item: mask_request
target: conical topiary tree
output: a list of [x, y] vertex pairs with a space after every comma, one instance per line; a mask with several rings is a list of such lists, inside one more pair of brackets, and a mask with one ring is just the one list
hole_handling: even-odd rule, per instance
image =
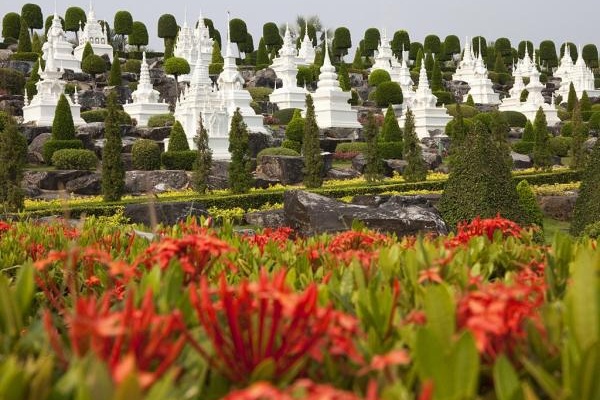
[[434, 62], [433, 69], [431, 75], [431, 90], [435, 92], [438, 91], [442, 91], [444, 90], [442, 74], [439, 64], [439, 63], [436, 59]]
[[252, 185], [252, 180], [250, 158], [248, 153], [249, 149], [249, 136], [247, 128], [239, 109], [234, 112], [231, 122], [231, 126], [229, 134], [229, 151], [231, 154], [231, 162], [229, 166], [229, 182], [232, 193], [244, 193], [248, 192]]
[[119, 59], [116, 56], [111, 66], [111, 68], [108, 83], [109, 86], [120, 86], [122, 83], [122, 81], [120, 63]]
[[29, 28], [25, 19], [21, 18], [19, 36], [18, 41], [17, 52], [31, 52], [32, 48], [31, 37], [30, 38]]
[[121, 132], [117, 106], [117, 97], [115, 92], [111, 91], [107, 100], [107, 116], [105, 120], [105, 143], [102, 156], [102, 192], [104, 201], [119, 201], [123, 195], [125, 184], [125, 172], [121, 156], [122, 146]]
[[571, 143], [571, 153], [570, 168], [575, 169], [583, 169], [587, 163], [588, 153], [585, 143], [589, 136], [588, 127], [584, 123], [582, 118], [581, 107], [584, 101], [582, 101], [576, 105], [573, 111], [572, 122], [573, 130], [572, 135], [573, 139]]
[[544, 216], [539, 205], [538, 205], [534, 191], [526, 180], [521, 180], [517, 186], [517, 191], [519, 198], [519, 204], [523, 210], [527, 225], [536, 225], [540, 228], [543, 228], [543, 222]]
[[356, 50], [354, 59], [353, 60], [352, 64], [352, 68], [358, 70], [362, 70], [364, 69], [364, 65], [362, 57], [362, 50], [359, 46]]
[[84, 47], [84, 49], [82, 55], [82, 61], [86, 59], [89, 56], [94, 54], [94, 52], [91, 43], [88, 41]]
[[584, 90], [581, 97], [580, 102], [579, 100], [580, 110], [581, 114], [584, 121], [588, 121], [589, 117], [591, 116], [592, 108], [592, 107], [587, 91]]
[[593, 223], [600, 221], [600, 140], [597, 140], [594, 146], [588, 163], [584, 171], [579, 191], [579, 195], [576, 201], [573, 216], [571, 227], [571, 233], [575, 235], [580, 235], [587, 226]]
[[269, 58], [268, 52], [265, 43], [264, 38], [261, 38], [259, 42], [256, 59], [256, 70], [260, 70], [265, 68], [269, 66], [271, 62]]
[[422, 157], [422, 151], [415, 129], [414, 115], [409, 108], [406, 113], [403, 137], [403, 159], [408, 163], [403, 172], [404, 179], [409, 182], [424, 181], [427, 175], [427, 168]]
[[183, 127], [179, 121], [175, 121], [171, 129], [169, 137], [168, 147], [167, 151], [171, 152], [176, 151], [185, 151], [190, 150], [189, 144]]
[[399, 126], [398, 121], [396, 116], [392, 105], [389, 105], [386, 112], [382, 129], [381, 134], [381, 138], [382, 142], [402, 142], [402, 132]]
[[40, 68], [40, 63], [41, 59], [39, 57], [34, 64], [31, 71], [30, 76], [26, 83], [25, 87], [27, 91], [28, 100], [31, 100], [37, 93], [37, 88], [36, 84], [39, 82], [40, 78], [39, 72]]
[[364, 175], [365, 180], [369, 183], [383, 179], [383, 161], [379, 154], [377, 143], [379, 130], [374, 116], [372, 112], [369, 112], [366, 125], [364, 127], [364, 134], [367, 145], [366, 154], [365, 152], [366, 163]]
[[305, 122], [304, 118], [302, 118], [300, 109], [296, 109], [294, 113], [292, 118], [286, 127], [285, 134], [286, 138], [287, 139], [283, 141], [282, 146], [283, 147], [295, 150], [299, 153], [302, 151], [302, 145], [304, 134], [304, 130]]
[[23, 135], [19, 132], [13, 121], [10, 118], [7, 125], [0, 133], [0, 212], [16, 212], [24, 209], [24, 194], [21, 188], [21, 183], [23, 179], [23, 173], [26, 162], [27, 152], [27, 141]]
[[569, 86], [569, 89], [567, 103], [567, 110], [568, 112], [572, 112], [578, 102], [577, 94], [576, 93], [573, 82], [571, 82]]
[[522, 137], [522, 141], [529, 142], [533, 143], [535, 141], [535, 137], [534, 132], [533, 125], [529, 119], [526, 123]]
[[306, 116], [304, 126], [304, 134], [302, 148], [302, 153], [304, 157], [305, 166], [303, 170], [304, 174], [304, 183], [307, 188], [317, 188], [322, 186], [323, 180], [322, 172], [323, 170], [323, 159], [321, 153], [319, 135], [319, 130], [316, 119], [313, 100], [311, 95], [307, 95], [306, 100]]
[[471, 94], [469, 94], [465, 103], [467, 105], [473, 107], [475, 107], [475, 103], [473, 98]]
[[549, 147], [549, 133], [547, 127], [547, 122], [545, 114], [541, 106], [537, 111], [533, 126], [534, 130], [533, 162], [535, 168], [546, 170], [550, 169], [552, 165], [552, 156]]
[[208, 134], [202, 123], [202, 119], [200, 116], [199, 121], [199, 126], [194, 141], [197, 147], [196, 154], [196, 158], [194, 162], [193, 169], [192, 180], [194, 189], [199, 193], [202, 194], [206, 193], [208, 186], [208, 180], [212, 164], [212, 151], [209, 146]]
[[52, 140], [75, 140], [75, 133], [76, 133], [69, 102], [63, 93], [60, 97], [56, 108], [52, 126]]
[[338, 79], [340, 87], [342, 90], [347, 92], [351, 90], [351, 84], [349, 75], [348, 70], [346, 65], [343, 61], [340, 65], [338, 75]]

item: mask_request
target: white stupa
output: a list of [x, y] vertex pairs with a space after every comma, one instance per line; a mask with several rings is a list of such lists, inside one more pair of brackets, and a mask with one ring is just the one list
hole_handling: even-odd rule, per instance
[[308, 23], [306, 20], [305, 34], [301, 43], [300, 50], [299, 48], [298, 55], [299, 59], [304, 61], [298, 65], [309, 65], [313, 64], [316, 56], [316, 51], [310, 38], [308, 32]]
[[390, 41], [387, 37], [386, 30], [383, 29], [378, 48], [374, 56], [374, 63], [371, 69], [371, 72], [378, 70], [384, 70], [389, 73], [392, 81], [400, 83], [401, 77], [400, 68], [401, 68], [400, 64], [394, 55], [390, 43]]
[[[593, 71], [589, 68], [587, 66], [582, 56], [582, 52], [580, 48], [578, 59], [575, 64], [569, 66], [568, 61], [561, 72], [561, 85], [558, 91], [558, 95], [561, 95], [564, 102], [568, 97], [570, 85], [572, 83], [579, 100], [585, 91], [589, 97], [600, 97], [600, 89], [596, 89]], [[567, 54], [569, 47], [567, 44], [565, 47], [565, 55]], [[562, 59], [561, 61], [561, 66], [563, 66]], [[568, 58], [570, 59], [570, 54]]]
[[75, 48], [74, 53], [75, 57], [81, 62], [86, 43], [87, 45], [88, 41], [91, 45], [95, 55], [101, 56], [107, 54], [112, 64], [114, 48], [108, 43], [108, 37], [107, 33], [97, 19], [91, 2], [85, 25], [82, 30], [81, 23], [78, 33], [79, 45]]
[[455, 81], [461, 81], [470, 84], [471, 81], [475, 79], [475, 66], [476, 58], [471, 45], [471, 41], [467, 36], [465, 43], [463, 55], [462, 59], [459, 63], [455, 73], [452, 78]]
[[[47, 40], [42, 47], [43, 54], [42, 58], [47, 62], [50, 55], [54, 58], [53, 63], [58, 66], [62, 66], [62, 68], [71, 70], [75, 72], [81, 72], [81, 63], [73, 54], [73, 45], [67, 41], [65, 32], [62, 28], [61, 21], [55, 9], [51, 27], [47, 33]], [[53, 51], [49, 51], [51, 47]]]
[[528, 92], [527, 100], [521, 104], [519, 111], [523, 114], [532, 122], [535, 120], [535, 115], [541, 106], [545, 114], [548, 126], [554, 125], [560, 121], [557, 114], [557, 111], [553, 103], [551, 104], [546, 103], [542, 94], [542, 90], [546, 87], [540, 81], [540, 74], [537, 68], [533, 68], [530, 77], [530, 81], [525, 88]]
[[521, 102], [520, 100], [521, 94], [525, 88], [523, 78], [513, 75], [514, 82], [513, 86], [509, 91], [509, 97], [503, 98], [499, 108], [500, 111], [514, 111], [521, 112]]
[[289, 30], [289, 26], [286, 26], [286, 31], [284, 37], [284, 42], [282, 47], [279, 51], [279, 57], [274, 60], [272, 66], [273, 69], [282, 82], [282, 86], [275, 89], [269, 97], [271, 102], [277, 104], [279, 109], [296, 108], [305, 110], [306, 106], [305, 103], [307, 90], [297, 86], [298, 60], [298, 52], [292, 38]]
[[133, 102], [123, 105], [124, 110], [133, 118], [137, 120], [137, 126], [146, 126], [150, 117], [156, 115], [165, 114], [169, 112], [169, 105], [163, 101], [159, 103], [159, 92], [153, 88], [150, 78], [149, 70], [146, 58], [146, 54], [144, 51], [141, 67], [139, 82], [136, 90], [132, 94]]
[[351, 92], [345, 92], [339, 87], [338, 76], [335, 71], [335, 67], [331, 63], [328, 48], [326, 34], [325, 43], [325, 48], [324, 63], [320, 70], [320, 72], [317, 89], [313, 95], [316, 120], [320, 129], [331, 128], [361, 128], [361, 124], [357, 120], [358, 114], [347, 101], [351, 99]]
[[554, 73], [553, 76], [559, 78], [563, 81], [568, 80], [568, 75], [573, 71], [574, 65], [573, 60], [570, 53], [570, 46], [565, 42], [564, 48], [564, 52], [563, 56], [559, 62], [559, 66]]
[[529, 55], [528, 46], [525, 46], [525, 53], [523, 59], [519, 59], [516, 64], [513, 68], [513, 76], [516, 78], [530, 78], [533, 69], [537, 69], [535, 61], [536, 58], [534, 50], [533, 60]]
[[473, 75], [470, 79], [469, 85], [470, 89], [468, 94], [472, 96], [474, 103], [479, 104], [490, 104], [494, 105], [500, 103], [499, 94], [494, 92], [492, 82], [488, 77], [488, 71], [484, 63], [481, 52], [481, 46], [480, 48], [474, 64], [474, 70]]
[[402, 90], [403, 96], [403, 105], [410, 106], [415, 96], [414, 84], [404, 57], [404, 47], [403, 49], [403, 57], [401, 61], [398, 69], [399, 75], [399, 80], [398, 82]]
[[[27, 100], [27, 93], [25, 93], [25, 105], [23, 108], [24, 123], [32, 122], [40, 126], [52, 126], [56, 108], [60, 97], [64, 92], [66, 83], [61, 78], [64, 73], [64, 69], [60, 69], [54, 63], [53, 47], [48, 47], [48, 60], [44, 71], [39, 72], [40, 80], [36, 83], [37, 93], [29, 103]], [[75, 125], [81, 125], [86, 123], [80, 116], [80, 111], [81, 107], [78, 103], [77, 92], [76, 91], [73, 100], [67, 95], [67, 99], [70, 105], [72, 117]]]
[[[419, 82], [414, 99], [409, 107], [413, 111], [415, 122], [415, 131], [420, 140], [430, 136], [430, 131], [437, 130], [444, 132], [446, 125], [452, 118], [447, 112], [446, 107], [436, 107], [437, 97], [433, 95], [430, 88], [424, 63], [422, 63], [419, 78]], [[406, 113], [404, 112], [399, 119], [400, 126], [404, 125]]]
[[[177, 38], [174, 48], [174, 56], [186, 59], [190, 66], [190, 71], [194, 71], [199, 56], [203, 58], [203, 62], [208, 66], [212, 58], [213, 45], [214, 41], [210, 37], [209, 29], [206, 25], [201, 12], [195, 28], [188, 26], [186, 12], [184, 23], [179, 32]], [[189, 74], [180, 76], [180, 81], [190, 81], [193, 75]]]

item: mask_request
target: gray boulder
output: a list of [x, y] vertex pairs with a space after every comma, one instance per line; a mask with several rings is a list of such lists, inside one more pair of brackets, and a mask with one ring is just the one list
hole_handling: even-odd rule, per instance
[[105, 126], [104, 122], [90, 122], [92, 123], [87, 123], [83, 125], [76, 127], [76, 136], [87, 137], [92, 140], [100, 139], [104, 137], [105, 130]]
[[422, 158], [425, 162], [430, 170], [434, 170], [439, 167], [442, 163], [442, 158], [439, 154], [431, 152], [425, 151], [423, 151], [422, 156]]
[[229, 188], [229, 166], [231, 162], [227, 160], [213, 160], [211, 167], [210, 173], [208, 179], [208, 185], [210, 189], [216, 190], [225, 189]]
[[36, 164], [40, 164], [44, 162], [43, 155], [43, 147], [46, 142], [52, 137], [51, 133], [47, 132], [36, 136], [28, 147], [27, 160], [31, 163]]
[[185, 221], [189, 217], [200, 217], [209, 215], [204, 206], [196, 202], [193, 201], [189, 202], [163, 202], [148, 204], [132, 204], [125, 206], [124, 216], [130, 219], [131, 223], [142, 224], [148, 226], [152, 226], [153, 224], [174, 225], [181, 221]]
[[27, 140], [28, 143], [32, 143], [35, 138], [43, 133], [51, 132], [51, 126], [39, 126], [27, 124], [25, 125], [20, 125], [19, 128], [20, 131]]
[[165, 127], [145, 128], [136, 128], [135, 133], [142, 138], [149, 139], [157, 141], [161, 141], [169, 137], [171, 129], [170, 125]]
[[272, 147], [273, 141], [272, 136], [264, 133], [250, 132], [249, 135], [249, 146], [248, 153], [251, 158], [256, 158], [259, 152], [266, 148]]
[[97, 108], [104, 108], [106, 105], [106, 97], [102, 90], [96, 90], [90, 89], [92, 90], [82, 90], [78, 92], [78, 97], [82, 112], [91, 110]]
[[79, 170], [55, 170], [53, 171], [41, 171], [37, 172], [31, 171], [26, 171], [24, 177], [24, 182], [28, 185], [35, 186], [44, 190], [62, 190], [66, 188], [68, 182], [84, 176], [90, 175], [94, 172]]
[[285, 216], [283, 210], [279, 209], [280, 210], [271, 210], [248, 213], [244, 216], [244, 218], [247, 224], [264, 228], [274, 228], [274, 229], [285, 226]]
[[303, 157], [295, 156], [266, 155], [262, 157], [261, 161], [257, 168], [256, 173], [257, 178], [267, 181], [275, 181], [285, 185], [294, 184], [302, 182], [303, 176], [304, 161]]
[[89, 175], [83, 176], [67, 182], [66, 187], [67, 192], [79, 195], [97, 195], [101, 193], [101, 174], [97, 173], [94, 173]]
[[526, 155], [514, 152], [511, 152], [511, 157], [513, 161], [513, 167], [516, 169], [524, 169], [531, 168], [533, 165], [532, 161], [529, 155]]
[[165, 170], [158, 170], [154, 171], [126, 171], [125, 178], [125, 192], [135, 194], [162, 191], [169, 189], [176, 190], [181, 190], [190, 186], [190, 180], [188, 175], [185, 171]]
[[251, 88], [254, 87], [262, 87], [275, 88], [275, 84], [277, 80], [276, 74], [274, 70], [270, 68], [266, 68], [257, 72], [247, 83], [247, 87]]
[[339, 168], [333, 168], [327, 171], [327, 175], [326, 177], [330, 179], [341, 180], [345, 180], [352, 179], [356, 178], [360, 176], [360, 173], [353, 169], [343, 168], [345, 169]]

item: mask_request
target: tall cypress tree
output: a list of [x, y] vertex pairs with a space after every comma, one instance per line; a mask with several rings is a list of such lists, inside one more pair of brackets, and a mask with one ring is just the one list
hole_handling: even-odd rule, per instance
[[372, 112], [369, 112], [366, 125], [364, 127], [364, 133], [367, 145], [366, 154], [366, 164], [364, 177], [368, 183], [369, 183], [383, 179], [383, 161], [379, 153], [377, 144], [378, 140], [378, 127], [374, 116]]
[[342, 90], [347, 92], [351, 90], [351, 84], [349, 75], [348, 70], [346, 65], [343, 61], [340, 65], [338, 75], [338, 79], [340, 87]]
[[573, 111], [572, 121], [573, 127], [573, 139], [571, 143], [571, 153], [570, 168], [575, 169], [581, 169], [585, 167], [588, 155], [585, 143], [588, 138], [589, 134], [587, 126], [583, 122], [581, 110], [582, 101], [576, 105]]
[[575, 235], [580, 235], [588, 225], [600, 221], [600, 139], [595, 144], [584, 172], [582, 179], [578, 197], [576, 201], [573, 216], [573, 220], [571, 226], [571, 233]]
[[94, 52], [90, 42], [86, 42], [86, 45], [84, 46], [84, 50], [82, 54], [82, 62], [89, 56], [94, 54]]
[[402, 132], [400, 128], [392, 105], [389, 105], [386, 112], [382, 129], [381, 134], [381, 138], [382, 142], [402, 142]]
[[435, 92], [436, 91], [442, 91], [444, 90], [442, 73], [439, 64], [438, 60], [434, 60], [433, 70], [431, 76], [431, 90]]
[[304, 183], [307, 188], [317, 188], [322, 186], [323, 180], [322, 172], [323, 168], [323, 159], [321, 153], [319, 135], [319, 130], [316, 119], [313, 100], [311, 95], [307, 95], [306, 100], [306, 116], [304, 124], [304, 136], [302, 146], [302, 151], [305, 163], [304, 171]]
[[259, 42], [256, 59], [256, 69], [259, 70], [263, 69], [267, 67], [272, 63], [269, 59], [269, 55], [265, 44], [264, 38], [261, 38]]
[[18, 41], [17, 52], [31, 52], [32, 48], [31, 37], [30, 38], [29, 28], [25, 19], [21, 18], [21, 22]]
[[549, 133], [547, 127], [547, 122], [545, 114], [541, 106], [537, 111], [533, 126], [534, 130], [533, 162], [535, 168], [538, 169], [549, 170], [552, 165], [552, 158], [549, 146]]
[[200, 118], [197, 133], [194, 139], [197, 149], [196, 158], [194, 162], [192, 178], [194, 188], [198, 193], [202, 194], [206, 193], [208, 186], [208, 180], [212, 164], [212, 151], [209, 146], [208, 134], [202, 123], [202, 118]]
[[76, 139], [75, 135], [76, 133], [71, 111], [70, 105], [65, 95], [61, 94], [56, 108], [52, 126], [52, 140], [74, 140]]
[[111, 91], [107, 100], [107, 116], [105, 120], [105, 136], [106, 142], [103, 150], [102, 163], [102, 192], [104, 201], [119, 201], [123, 195], [125, 184], [125, 172], [121, 156], [122, 148], [121, 131], [119, 121], [117, 105], [117, 97], [115, 92]]
[[111, 66], [111, 68], [108, 83], [109, 86], [120, 86], [122, 83], [122, 81], [120, 63], [119, 59], [116, 56]]
[[364, 69], [364, 65], [362, 57], [362, 50], [359, 46], [356, 50], [354, 60], [353, 58], [352, 68], [357, 70], [361, 70]]
[[422, 158], [422, 151], [415, 129], [414, 115], [410, 109], [407, 109], [403, 135], [403, 159], [409, 164], [404, 168], [403, 175], [404, 179], [409, 182], [424, 181], [427, 175], [427, 168], [423, 159]]
[[577, 95], [574, 86], [573, 82], [571, 82], [569, 86], [569, 89], [567, 103], [567, 110], [568, 112], [572, 112], [578, 102]]
[[5, 212], [16, 212], [24, 209], [24, 194], [21, 188], [21, 183], [24, 174], [23, 171], [26, 163], [27, 149], [27, 140], [18, 130], [12, 119], [9, 119], [8, 124], [0, 134], [0, 211]]
[[231, 122], [229, 137], [229, 151], [231, 154], [231, 162], [229, 166], [229, 182], [232, 193], [244, 193], [248, 192], [252, 185], [252, 179], [250, 159], [248, 152], [249, 150], [249, 136], [247, 128], [239, 109], [234, 112]]

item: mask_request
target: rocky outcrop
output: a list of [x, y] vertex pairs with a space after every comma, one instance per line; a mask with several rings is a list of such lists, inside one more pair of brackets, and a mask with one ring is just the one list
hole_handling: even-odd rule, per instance
[[161, 141], [169, 137], [171, 129], [170, 125], [165, 127], [145, 128], [138, 127], [134, 132], [137, 136], [146, 139], [150, 139], [156, 141]]
[[43, 133], [51, 132], [51, 126], [38, 126], [31, 124], [27, 124], [25, 125], [19, 125], [19, 129], [24, 137], [26, 138], [29, 145], [35, 138]]
[[41, 171], [37, 172], [33, 171], [25, 171], [24, 180], [27, 186], [34, 186], [44, 190], [50, 190], [54, 191], [59, 190], [64, 190], [69, 182], [81, 177], [93, 174], [93, 171], [73, 170], [56, 170], [52, 171]]
[[296, 184], [301, 182], [303, 178], [304, 158], [299, 156], [294, 156], [266, 155], [262, 157], [261, 161], [256, 170], [256, 177], [261, 180], [268, 181], [275, 183], [280, 183], [284, 185]]
[[571, 221], [575, 204], [578, 195], [572, 194], [571, 195], [551, 196], [540, 196], [538, 199], [538, 203], [544, 215], [553, 219], [564, 221]]
[[513, 163], [513, 167], [516, 169], [527, 169], [532, 167], [533, 165], [532, 161], [529, 155], [526, 155], [514, 152], [511, 152], [511, 156]]
[[88, 175], [77, 178], [66, 183], [66, 190], [67, 192], [79, 195], [99, 195], [101, 192], [101, 173], [94, 173], [89, 175]]
[[400, 237], [422, 233], [431, 233], [440, 235], [447, 234], [448, 230], [446, 225], [435, 208], [424, 198], [419, 196], [413, 197], [391, 196], [371, 205], [348, 204], [309, 192], [301, 191], [289, 191], [284, 194], [284, 212], [286, 225], [292, 227], [299, 234], [303, 236], [311, 236], [323, 233], [344, 231], [350, 229], [354, 220], [361, 221], [365, 226], [378, 231], [395, 234]]
[[248, 153], [251, 158], [257, 158], [258, 153], [266, 148], [273, 147], [272, 135], [267, 134], [263, 133], [253, 132], [249, 132], [249, 144]]
[[[254, 76], [250, 78], [246, 85], [248, 88], [259, 87], [266, 87], [274, 89], [277, 78], [276, 74], [274, 70], [270, 68], [266, 68], [257, 72]], [[279, 86], [281, 86], [281, 82], [279, 79]]]
[[186, 189], [190, 184], [190, 180], [188, 175], [185, 171], [167, 170], [158, 170], [154, 171], [127, 171], [125, 178], [125, 192], [136, 194], [154, 192], [161, 192], [167, 190], [179, 190]]
[[231, 162], [227, 160], [213, 160], [211, 167], [210, 173], [208, 179], [208, 185], [210, 189], [215, 190], [225, 189], [229, 188], [229, 166]]
[[29, 163], [36, 164], [40, 164], [44, 162], [43, 155], [43, 147], [46, 142], [52, 137], [51, 133], [47, 132], [36, 136], [28, 147], [27, 159]]
[[249, 225], [265, 228], [277, 228], [285, 226], [285, 219], [284, 210], [278, 209], [280, 210], [271, 210], [248, 213], [244, 216], [245, 222]]
[[24, 97], [21, 95], [0, 95], [0, 111], [4, 111], [11, 115], [16, 116], [22, 116], [23, 114], [22, 109], [24, 105]]
[[361, 174], [353, 169], [345, 168], [333, 168], [329, 170], [328, 169], [326, 177], [330, 179], [339, 180], [344, 180], [353, 179], [359, 177]]
[[106, 97], [102, 90], [80, 90], [78, 93], [78, 99], [81, 106], [81, 112], [88, 111], [97, 108], [106, 108]]
[[208, 216], [208, 213], [203, 205], [199, 203], [191, 201], [192, 202], [163, 202], [146, 204], [132, 204], [125, 206], [124, 215], [127, 218], [133, 223], [151, 226], [155, 224], [174, 225], [181, 221], [185, 221], [189, 217], [195, 217], [199, 218], [203, 216]]

